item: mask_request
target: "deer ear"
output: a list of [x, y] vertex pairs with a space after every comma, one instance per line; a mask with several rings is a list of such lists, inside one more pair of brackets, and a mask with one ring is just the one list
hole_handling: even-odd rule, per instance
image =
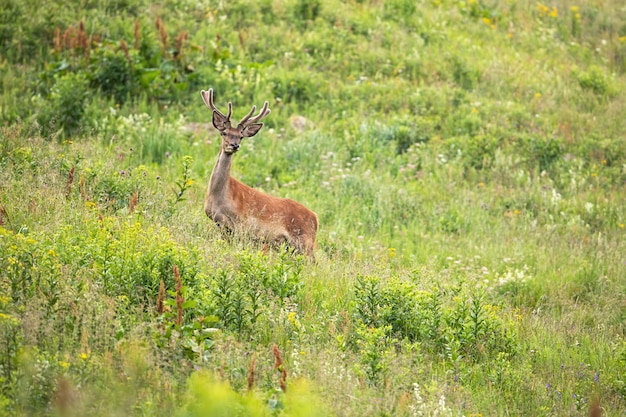
[[263, 126], [263, 123], [252, 123], [252, 124], [245, 126], [242, 130], [240, 127], [240, 131], [243, 137], [252, 137], [258, 133]]
[[231, 127], [229, 119], [219, 113], [220, 112], [213, 111], [213, 117], [212, 121], [213, 125], [218, 131], [222, 132], [230, 128]]

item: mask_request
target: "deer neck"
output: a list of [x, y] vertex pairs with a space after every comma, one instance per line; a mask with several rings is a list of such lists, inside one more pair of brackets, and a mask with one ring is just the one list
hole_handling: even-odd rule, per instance
[[226, 153], [221, 149], [210, 178], [207, 193], [207, 200], [210, 199], [214, 201], [223, 201], [227, 194], [232, 162], [232, 154]]

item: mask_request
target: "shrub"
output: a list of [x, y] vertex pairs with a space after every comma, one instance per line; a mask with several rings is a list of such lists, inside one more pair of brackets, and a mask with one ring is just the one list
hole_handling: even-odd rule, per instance
[[41, 103], [37, 120], [45, 136], [61, 131], [67, 136], [74, 134], [81, 128], [84, 114], [86, 101], [88, 97], [88, 81], [86, 75], [79, 73], [77, 74], [69, 73], [63, 75], [59, 75], [54, 78], [54, 84], [46, 101]]
[[296, 21], [300, 22], [301, 27], [305, 28], [309, 23], [313, 21], [319, 16], [321, 7], [321, 0], [297, 0], [297, 3], [295, 4], [293, 13]]
[[530, 169], [536, 168], [541, 172], [549, 169], [563, 154], [563, 147], [560, 140], [556, 138], [534, 135], [536, 136], [522, 136], [515, 141], [515, 147], [522, 159]]
[[608, 78], [600, 68], [592, 64], [587, 71], [574, 71], [574, 74], [577, 79], [579, 84], [583, 89], [590, 90], [595, 93], [600, 95], [604, 95], [610, 92], [611, 88]]
[[393, 278], [383, 286], [379, 278], [359, 276], [355, 285], [353, 310], [356, 322], [369, 327], [383, 328], [389, 326], [390, 336], [399, 339], [407, 339], [411, 342], [419, 342], [425, 350], [439, 355], [443, 355], [453, 351], [460, 355], [479, 361], [493, 353], [502, 352], [512, 356], [518, 351], [519, 345], [515, 333], [515, 329], [506, 317], [500, 314], [500, 308], [484, 302], [484, 296], [481, 292], [459, 293], [455, 296], [438, 289], [427, 291], [421, 290], [412, 282]]
[[98, 89], [107, 97], [112, 97], [118, 105], [124, 104], [133, 92], [133, 76], [130, 62], [126, 56], [119, 51], [115, 51], [107, 48], [102, 48], [94, 57], [92, 54], [92, 69], [89, 71], [93, 73], [91, 83], [92, 87]]
[[490, 135], [478, 135], [470, 137], [464, 136], [449, 138], [446, 142], [450, 157], [460, 156], [466, 168], [470, 168], [478, 170], [486, 169], [491, 167], [494, 161], [496, 151], [500, 144], [500, 140]]

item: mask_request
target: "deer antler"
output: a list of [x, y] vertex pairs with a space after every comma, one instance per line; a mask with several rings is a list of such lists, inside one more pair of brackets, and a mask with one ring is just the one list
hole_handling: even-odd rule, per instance
[[224, 120], [228, 121], [232, 115], [232, 102], [228, 102], [228, 115], [226, 116], [214, 105], [213, 96], [213, 89], [211, 88], [207, 91], [201, 89], [201, 95], [206, 106], [213, 111], [220, 115]]
[[266, 100], [263, 107], [257, 116], [250, 118], [257, 108], [254, 104], [250, 112], [239, 122], [238, 129], [242, 129], [254, 123], [256, 123], [268, 115], [272, 111], [268, 108], [269, 104]]

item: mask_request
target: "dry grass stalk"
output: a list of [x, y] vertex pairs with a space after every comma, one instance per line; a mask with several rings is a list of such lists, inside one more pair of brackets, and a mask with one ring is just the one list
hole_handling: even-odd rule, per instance
[[283, 363], [282, 357], [277, 345], [275, 343], [272, 348], [273, 353], [275, 357], [275, 363], [274, 367], [280, 374], [279, 385], [282, 391], [286, 393], [286, 385], [287, 373]]
[[73, 184], [75, 171], [75, 167], [73, 166], [70, 170], [68, 174], [68, 176], [65, 187], [65, 197], [68, 198], [70, 197], [72, 184]]
[[63, 49], [62, 38], [60, 29], [57, 27], [54, 32], [53, 41], [53, 49], [55, 53], [60, 53]]
[[76, 389], [73, 385], [67, 378], [62, 376], [58, 380], [54, 400], [54, 405], [59, 414], [65, 416], [74, 414], [70, 413], [76, 408], [76, 404], [78, 397], [78, 393]]
[[177, 316], [175, 324], [178, 326], [182, 326], [183, 312], [183, 307], [184, 299], [182, 295], [182, 282], [178, 268], [175, 264], [173, 267], [173, 271], [176, 283], [175, 289], [176, 291], [176, 300]]
[[134, 47], [136, 50], [140, 49], [141, 37], [140, 27], [140, 23], [138, 19], [136, 19], [134, 25]]
[[165, 57], [167, 55], [168, 39], [168, 35], [166, 30], [162, 21], [159, 17], [157, 17], [156, 22], [156, 27], [159, 33], [159, 36], [163, 51]]
[[238, 36], [241, 48], [244, 50], [245, 50], [245, 41], [244, 36], [241, 30], [238, 31]]
[[165, 304], [164, 304], [166, 292], [165, 287], [164, 281], [162, 280], [161, 279], [157, 298], [156, 305], [156, 310], [159, 315], [163, 314], [165, 310]]
[[83, 200], [87, 200], [87, 198], [85, 190], [85, 181], [84, 177], [81, 176], [80, 180], [79, 181], [79, 192]]
[[255, 376], [256, 357], [255, 353], [252, 353], [252, 355], [249, 366], [248, 371], [247, 381], [248, 391], [252, 390], [253, 386], [254, 386]]
[[129, 54], [129, 49], [125, 41], [122, 39], [120, 42], [120, 48], [124, 53], [125, 57], [129, 64], [130, 65], [132, 66], [132, 62], [131, 58]]
[[603, 411], [601, 406], [600, 405], [598, 398], [594, 398], [591, 403], [590, 405], [589, 412], [589, 416], [592, 417], [600, 417], [603, 415]]
[[185, 43], [188, 39], [188, 32], [186, 31], [180, 31], [178, 36], [174, 38], [175, 56], [176, 59], [181, 59], [183, 54], [183, 48]]
[[8, 223], [9, 219], [8, 213], [7, 212], [4, 206], [0, 205], [0, 226], [3, 226]]
[[138, 204], [138, 194], [137, 192], [133, 192], [135, 193], [131, 194], [129, 202], [129, 213], [132, 214], [135, 210]]

